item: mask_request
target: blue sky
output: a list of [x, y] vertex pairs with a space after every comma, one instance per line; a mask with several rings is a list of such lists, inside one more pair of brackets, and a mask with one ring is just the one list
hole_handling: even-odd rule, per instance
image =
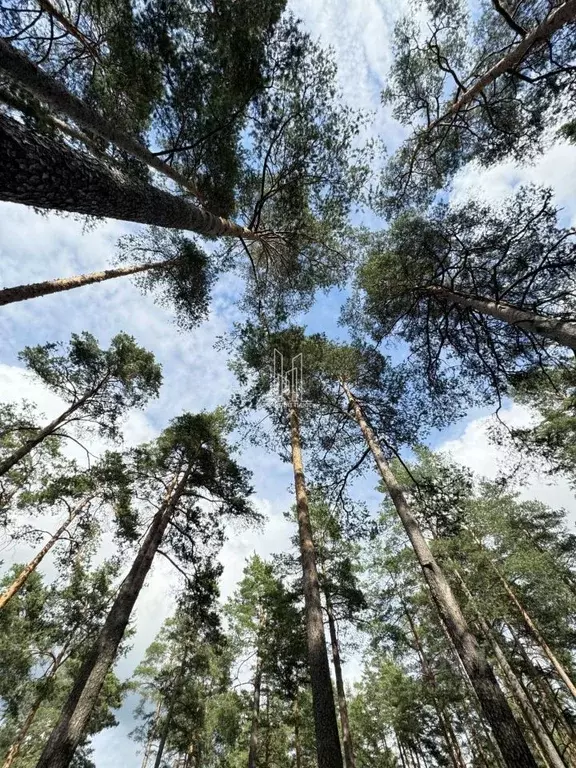
[[[117, 280], [0, 309], [0, 400], [16, 400], [24, 396], [36, 402], [49, 419], [62, 409], [57, 399], [25, 376], [16, 357], [24, 345], [67, 339], [71, 332], [91, 331], [105, 347], [113, 335], [121, 330], [130, 333], [163, 364], [164, 382], [160, 396], [143, 412], [130, 415], [125, 430], [127, 445], [153, 438], [171, 418], [186, 410], [210, 409], [226, 401], [235, 386], [224, 353], [214, 350], [214, 343], [237, 316], [234, 278], [227, 276], [216, 286], [209, 320], [190, 334], [179, 334], [168, 311], [155, 305], [150, 295], [144, 297], [128, 279]], [[378, 102], [390, 61], [389, 42], [393, 23], [407, 7], [405, 0], [294, 0], [289, 4], [313, 35], [334, 48], [344, 97], [351, 106], [375, 111], [373, 130], [392, 150], [403, 133]], [[129, 228], [115, 221], [87, 227], [70, 217], [37, 214], [21, 206], [0, 203], [0, 284], [7, 286], [101, 269], [111, 263], [117, 238]], [[244, 446], [241, 459], [254, 473], [257, 506], [268, 517], [263, 531], [232, 531], [221, 558], [225, 566], [222, 590], [224, 597], [232, 591], [248, 555], [257, 550], [263, 556], [288, 546], [293, 527], [281, 515], [292, 504], [290, 467], [259, 449]], [[453, 197], [460, 200], [473, 193], [496, 201], [521, 182], [549, 183], [556, 191], [558, 203], [566, 207], [566, 220], [576, 224], [576, 147], [558, 144], [532, 166], [520, 169], [508, 163], [486, 171], [465, 168], [454, 184]], [[135, 610], [136, 632], [131, 653], [119, 663], [119, 674], [129, 675], [171, 609], [173, 591], [178, 582], [168, 563], [158, 560]], [[457, 459], [492, 477], [498, 472], [498, 454], [486, 438], [486, 414], [475, 412], [434, 439], [435, 445], [450, 450]], [[136, 745], [126, 737], [132, 726], [133, 699], [119, 712], [120, 727], [100, 734], [94, 741], [97, 768], [135, 768], [140, 765]], [[342, 295], [336, 291], [320, 300], [309, 316], [309, 329], [341, 335], [336, 320]], [[530, 477], [523, 493], [575, 511], [572, 494], [564, 480], [549, 487], [542, 477]], [[22, 560], [31, 554], [27, 546], [16, 543], [5, 548], [0, 556], [9, 561]], [[373, 473], [362, 482], [372, 505], [377, 506], [376, 477]], [[504, 414], [515, 424], [523, 423], [530, 415], [515, 405]], [[346, 670], [350, 681], [359, 673], [357, 659], [351, 659]], [[48, 561], [45, 571], [50, 578], [51, 566]]]

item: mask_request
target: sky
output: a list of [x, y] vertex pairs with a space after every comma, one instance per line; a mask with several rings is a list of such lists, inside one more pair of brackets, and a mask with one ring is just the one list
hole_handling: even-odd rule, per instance
[[[236, 386], [223, 352], [214, 349], [214, 343], [237, 317], [234, 278], [224, 277], [215, 288], [209, 320], [189, 334], [179, 333], [168, 311], [154, 304], [151, 296], [145, 296], [127, 279], [115, 280], [62, 294], [0, 308], [0, 401], [19, 401], [22, 397], [36, 403], [48, 420], [62, 410], [62, 403], [23, 372], [17, 353], [26, 345], [68, 339], [71, 332], [91, 331], [104, 347], [119, 330], [132, 334], [141, 345], [152, 351], [163, 367], [164, 381], [159, 397], [142, 412], [132, 413], [125, 424], [125, 442], [128, 446], [154, 438], [170, 419], [185, 410], [198, 411], [224, 404]], [[314, 38], [334, 48], [344, 100], [352, 106], [374, 112], [373, 132], [392, 150], [403, 133], [379, 103], [391, 59], [390, 43], [393, 24], [407, 8], [405, 0], [292, 0], [290, 6]], [[130, 230], [127, 225], [109, 221], [86, 227], [72, 217], [36, 213], [22, 206], [0, 203], [0, 285], [7, 286], [101, 269], [111, 263], [117, 238]], [[255, 505], [267, 518], [262, 530], [232, 531], [221, 555], [224, 571], [221, 587], [223, 599], [232, 593], [247, 556], [256, 551], [263, 557], [286, 547], [294, 530], [282, 515], [292, 504], [291, 467], [260, 449], [243, 446], [240, 460], [254, 472]], [[576, 146], [558, 145], [525, 169], [507, 163], [487, 170], [464, 168], [455, 181], [451, 198], [459, 201], [473, 195], [496, 201], [524, 182], [552, 185], [566, 221], [576, 225]], [[169, 563], [159, 558], [137, 603], [132, 649], [117, 667], [121, 677], [128, 677], [172, 609], [177, 578]], [[433, 447], [449, 451], [455, 459], [489, 477], [495, 477], [499, 467], [498, 453], [487, 437], [489, 414], [475, 412], [435, 438]], [[93, 741], [97, 768], [137, 768], [142, 760], [128, 734], [134, 726], [132, 712], [135, 702], [132, 696], [118, 714], [119, 727], [99, 734]], [[522, 486], [522, 494], [569, 510], [572, 521], [576, 520], [576, 505], [567, 482], [561, 478], [551, 486], [549, 477], [531, 475]], [[334, 329], [334, 310], [340, 296], [333, 294], [330, 301], [320, 301], [310, 315], [311, 330]], [[0, 549], [0, 558], [7, 563], [26, 560], [33, 550], [17, 541]], [[515, 425], [526, 423], [531, 415], [515, 404], [504, 409], [503, 417]], [[374, 508], [378, 502], [375, 473], [364, 481]], [[359, 676], [358, 658], [350, 658], [345, 669], [348, 682]], [[44, 567], [48, 579], [52, 573], [50, 561]], [[93, 445], [95, 453], [105, 446]]]

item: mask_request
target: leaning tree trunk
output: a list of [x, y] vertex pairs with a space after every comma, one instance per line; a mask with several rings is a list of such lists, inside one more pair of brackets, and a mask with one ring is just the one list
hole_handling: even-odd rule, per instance
[[0, 463], [0, 477], [7, 472], [36, 447], [53, 434], [67, 419], [71, 415], [80, 408], [92, 397], [97, 393], [104, 384], [107, 379], [103, 379], [97, 386], [90, 390], [55, 419], [43, 428], [37, 431], [35, 435], [24, 442], [21, 447]]
[[326, 608], [332, 652], [333, 664], [335, 675], [343, 743], [344, 751], [344, 757], [346, 768], [355, 768], [355, 761], [349, 719], [346, 696], [343, 679], [340, 651], [333, 608], [329, 595], [325, 590], [326, 604]]
[[488, 554], [478, 539], [474, 537], [477, 543], [482, 549], [484, 556], [497, 576], [508, 596], [519, 612], [527, 629], [530, 634], [540, 647], [564, 683], [574, 699], [576, 699], [576, 686], [565, 668], [547, 643], [532, 619], [521, 603], [505, 577], [501, 571]]
[[38, 3], [42, 9], [48, 13], [72, 36], [78, 40], [90, 54], [94, 60], [101, 63], [101, 59], [96, 44], [87, 38], [69, 19], [47, 0], [38, 0]]
[[318, 764], [318, 768], [343, 768], [343, 764], [324, 631], [322, 607], [315, 552], [312, 534], [302, 457], [298, 409], [294, 397], [291, 396], [289, 406], [290, 411], [291, 449], [294, 474], [301, 558], [302, 566], [309, 667], [311, 684]]
[[373, 432], [367, 423], [358, 402], [344, 382], [343, 387], [356, 420], [373, 455], [385, 485], [401, 520], [415, 553], [437, 609], [477, 694], [487, 721], [490, 725], [508, 768], [536, 768], [537, 764], [492, 670], [468, 626], [445, 575], [435, 559], [407, 502], [401, 487], [386, 461]]
[[526, 721], [532, 730], [546, 760], [552, 768], [566, 768], [566, 764], [559, 753], [556, 746], [550, 737], [531, 701], [487, 622], [476, 605], [473, 597], [460, 574], [455, 570], [456, 576], [477, 617], [482, 633], [492, 648], [493, 652], [511, 691]]
[[20, 85], [55, 111], [65, 115], [76, 123], [92, 133], [100, 136], [174, 181], [193, 195], [198, 198], [199, 193], [195, 185], [174, 168], [164, 162], [136, 139], [121, 129], [115, 122], [104, 117], [66, 89], [60, 82], [45, 72], [20, 51], [5, 40], [0, 40], [0, 69], [7, 73]]
[[75, 751], [85, 732], [91, 715], [106, 677], [113, 663], [127, 626], [133, 609], [175, 508], [184, 490], [191, 471], [188, 466], [178, 484], [174, 478], [162, 505], [155, 515], [127, 577], [122, 583], [102, 629], [92, 649], [87, 655], [79, 671], [67, 700], [63, 707], [59, 721], [52, 732], [35, 768], [67, 768], [72, 761]]
[[0, 289], [0, 306], [18, 302], [51, 294], [66, 291], [120, 277], [132, 275], [151, 270], [166, 268], [176, 263], [178, 259], [171, 259], [158, 262], [111, 269], [68, 277]]
[[260, 701], [262, 674], [260, 658], [258, 656], [256, 664], [256, 669], [254, 679], [253, 704], [249, 751], [248, 758], [248, 768], [256, 768], [257, 762], [258, 743], [259, 731], [260, 705]]
[[442, 300], [473, 309], [483, 314], [488, 315], [522, 330], [546, 337], [561, 345], [566, 346], [576, 351], [576, 323], [555, 319], [533, 312], [524, 310], [510, 304], [485, 297], [472, 296], [438, 286], [426, 286], [425, 292]]
[[444, 121], [459, 112], [481, 93], [501, 75], [512, 70], [519, 65], [527, 54], [536, 47], [547, 42], [556, 31], [576, 18], [576, 0], [567, 0], [555, 9], [536, 27], [527, 33], [518, 44], [495, 64], [460, 96], [442, 117], [435, 120], [425, 129], [426, 134], [437, 126], [445, 125]]
[[0, 609], [2, 609], [8, 602], [24, 585], [28, 579], [31, 573], [33, 573], [46, 555], [53, 547], [76, 518], [91, 500], [87, 499], [79, 503], [73, 510], [69, 517], [57, 530], [35, 556], [18, 575], [7, 589], [0, 596]]
[[75, 150], [62, 142], [51, 138], [0, 113], [0, 199], [45, 209], [52, 209], [195, 232], [207, 236], [230, 236], [258, 240], [259, 235], [246, 228], [212, 214], [182, 198], [151, 185], [131, 180], [112, 170], [92, 156]]

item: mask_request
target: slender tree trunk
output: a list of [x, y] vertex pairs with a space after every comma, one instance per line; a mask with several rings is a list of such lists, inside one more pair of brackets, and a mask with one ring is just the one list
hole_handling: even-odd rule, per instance
[[295, 759], [296, 763], [295, 768], [302, 768], [302, 749], [300, 737], [300, 713], [298, 699], [298, 691], [296, 694], [294, 701], [294, 733], [295, 755]]
[[184, 199], [149, 184], [140, 183], [123, 176], [92, 156], [74, 149], [0, 113], [0, 200], [48, 209], [84, 214], [195, 232], [202, 235], [216, 237], [223, 236], [242, 237], [250, 240], [259, 239], [259, 235], [241, 226], [212, 214]]
[[444, 115], [431, 123], [425, 130], [426, 134], [437, 126], [444, 124], [446, 119], [458, 113], [474, 99], [481, 94], [484, 89], [496, 80], [499, 76], [516, 68], [530, 51], [549, 40], [556, 31], [576, 18], [576, 0], [568, 0], [549, 13], [539, 25], [525, 35], [520, 42], [468, 88], [464, 92], [452, 105]]
[[258, 655], [257, 659], [253, 687], [253, 707], [248, 760], [248, 768], [256, 768], [257, 762], [259, 730], [260, 708], [261, 685], [262, 679], [261, 661]]
[[7, 589], [0, 596], [0, 611], [8, 602], [22, 587], [26, 582], [32, 572], [34, 572], [45, 556], [57, 542], [79, 514], [88, 504], [89, 500], [85, 499], [76, 506], [69, 517], [57, 530], [35, 556], [21, 572]]
[[183, 655], [170, 696], [170, 700], [161, 737], [159, 743], [154, 764], [154, 768], [160, 768], [163, 754], [167, 738], [169, 734], [171, 725], [175, 702], [180, 689], [185, 667], [187, 656], [186, 651]]
[[409, 624], [414, 640], [421, 665], [424, 679], [428, 681], [432, 689], [432, 696], [437, 713], [439, 722], [454, 768], [466, 768], [466, 764], [462, 755], [458, 741], [450, 720], [443, 708], [438, 698], [436, 679], [433, 671], [429, 664], [421, 642], [419, 632], [407, 607], [402, 600], [403, 609]]
[[309, 667], [311, 683], [318, 763], [318, 768], [343, 768], [343, 764], [324, 632], [323, 615], [315, 552], [309, 513], [307, 493], [302, 458], [299, 419], [295, 398], [291, 395], [290, 404], [291, 449], [294, 474], [303, 580]]
[[199, 194], [195, 185], [178, 171], [155, 155], [135, 138], [122, 130], [117, 123], [104, 117], [66, 89], [61, 83], [41, 69], [24, 54], [4, 40], [0, 40], [0, 69], [5, 71], [19, 84], [43, 102], [49, 105], [53, 111], [63, 114], [80, 126], [105, 139], [172, 180], [198, 198]]
[[496, 659], [508, 684], [509, 688], [530, 728], [531, 728], [547, 762], [554, 768], [566, 768], [566, 765], [530, 700], [490, 627], [477, 607], [473, 597], [459, 572], [455, 569], [455, 574], [477, 617], [482, 633], [492, 648]]
[[104, 383], [103, 379], [99, 385], [88, 392], [55, 419], [43, 428], [37, 431], [35, 435], [27, 440], [20, 448], [0, 463], [0, 476], [4, 475], [8, 471], [48, 437], [52, 435], [66, 420], [67, 418], [80, 408], [92, 397], [96, 394]]
[[[6, 757], [1, 768], [11, 768], [18, 755], [39, 710], [46, 696], [46, 692], [41, 692], [34, 701], [28, 714], [17, 735], [16, 739], [12, 744]], [[46, 681], [52, 679], [56, 674], [60, 668], [65, 658], [68, 648], [68, 643], [61, 650], [52, 663], [49, 671], [44, 680]]]
[[333, 664], [334, 668], [342, 733], [342, 738], [344, 750], [344, 759], [346, 768], [355, 768], [355, 761], [348, 712], [346, 696], [343, 679], [340, 651], [333, 608], [329, 594], [325, 592], [328, 621], [332, 652]]
[[0, 289], [0, 306], [35, 298], [55, 293], [62, 292], [120, 277], [136, 274], [150, 270], [166, 268], [176, 263], [177, 259], [172, 259], [148, 264], [142, 264], [105, 270], [63, 278], [16, 286], [8, 288]]
[[496, 301], [490, 298], [467, 295], [438, 286], [429, 286], [424, 290], [429, 294], [449, 302], [473, 309], [526, 331], [549, 338], [562, 346], [566, 346], [576, 351], [576, 323], [554, 319], [534, 312], [526, 311], [502, 301]]
[[103, 627], [91, 651], [87, 656], [79, 671], [67, 700], [63, 707], [59, 721], [52, 732], [35, 768], [67, 768], [84, 733], [107, 674], [112, 665], [129, 621], [132, 610], [142, 588], [171, 517], [187, 483], [191, 468], [187, 466], [179, 482], [174, 478], [163, 504], [155, 515], [131, 568], [119, 590]]
[[550, 662], [570, 692], [574, 699], [576, 699], [576, 686], [570, 677], [566, 669], [549, 646], [528, 613], [520, 602], [514, 591], [510, 586], [507, 579], [486, 551], [478, 539], [474, 537], [478, 545], [482, 548], [485, 558], [498, 577], [508, 596], [519, 612], [529, 632], [533, 638], [540, 646], [543, 652]]
[[264, 764], [265, 768], [269, 768], [270, 760], [270, 690], [269, 685], [266, 688], [266, 731], [265, 735], [264, 758]]
[[52, 16], [67, 32], [81, 43], [90, 54], [95, 61], [101, 62], [100, 56], [96, 44], [91, 41], [54, 6], [47, 0], [38, 0], [40, 7]]
[[476, 692], [487, 720], [490, 725], [508, 768], [538, 768], [522, 732], [497, 681], [491, 668], [469, 628], [447, 580], [434, 557], [408, 504], [401, 487], [388, 465], [372, 430], [367, 423], [360, 407], [347, 385], [343, 384], [356, 420], [375, 459], [378, 468], [416, 555], [436, 606]]
[[152, 753], [152, 747], [155, 737], [157, 725], [159, 721], [162, 706], [162, 702], [158, 700], [152, 724], [149, 731], [142, 763], [141, 768], [148, 768], [148, 764]]

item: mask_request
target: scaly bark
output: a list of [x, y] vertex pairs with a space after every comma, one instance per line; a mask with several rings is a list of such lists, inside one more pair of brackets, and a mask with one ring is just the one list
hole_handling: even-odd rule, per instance
[[174, 477], [163, 503], [154, 517], [126, 579], [122, 583], [103, 627], [80, 669], [68, 698], [63, 707], [60, 718], [52, 732], [35, 768], [68, 768], [73, 758], [75, 751], [83, 736], [107, 674], [112, 666], [135, 604], [176, 506], [183, 493], [192, 468], [187, 467], [179, 481]]
[[343, 679], [340, 651], [333, 608], [329, 595], [325, 590], [326, 608], [332, 652], [333, 664], [335, 675], [343, 743], [344, 751], [344, 759], [346, 768], [355, 768], [355, 761], [348, 712], [346, 696]]
[[123, 176], [94, 157], [79, 151], [32, 128], [23, 125], [0, 113], [0, 200], [23, 204], [40, 208], [58, 210], [195, 232], [202, 235], [216, 237], [224, 236], [239, 237], [250, 240], [259, 239], [260, 235], [230, 221], [214, 215], [185, 199], [148, 184], [138, 182]]
[[302, 457], [298, 409], [293, 396], [289, 403], [292, 459], [294, 474], [301, 559], [302, 565], [309, 666], [312, 694], [318, 764], [318, 768], [343, 768], [343, 764], [324, 632], [323, 615], [315, 552], [312, 533]]
[[21, 52], [5, 40], [0, 40], [0, 69], [5, 71], [19, 84], [43, 102], [49, 105], [53, 111], [63, 114], [85, 129], [98, 135], [169, 178], [198, 198], [199, 194], [195, 185], [174, 168], [164, 162], [136, 139], [121, 129], [115, 122], [104, 117], [66, 89], [60, 82], [45, 72]]
[[72, 511], [70, 515], [50, 538], [23, 570], [18, 575], [11, 584], [0, 596], [0, 611], [9, 601], [24, 585], [32, 572], [34, 572], [45, 556], [49, 552], [80, 513], [88, 504], [90, 500], [86, 499], [79, 503]]
[[477, 694], [485, 716], [492, 730], [508, 768], [537, 768], [536, 762], [507, 701], [476, 639], [470, 630], [445, 575], [434, 557], [409, 506], [401, 487], [389, 466], [371, 428], [367, 423], [359, 404], [346, 383], [341, 382], [356, 420], [373, 455], [383, 480], [416, 555], [436, 607]]
[[548, 14], [539, 25], [525, 35], [522, 40], [468, 88], [464, 92], [441, 117], [435, 120], [425, 129], [424, 134], [428, 133], [438, 126], [444, 126], [447, 119], [458, 113], [499, 77], [506, 72], [513, 71], [530, 51], [547, 42], [557, 30], [576, 19], [576, 0], [567, 0]]
[[442, 300], [473, 309], [481, 313], [495, 318], [503, 322], [534, 334], [543, 336], [552, 340], [561, 345], [566, 346], [576, 351], [576, 323], [554, 319], [534, 312], [523, 310], [513, 305], [500, 301], [496, 301], [490, 298], [472, 296], [438, 286], [428, 286], [423, 290], [427, 293]]
[[158, 262], [111, 269], [50, 280], [0, 289], [0, 306], [18, 302], [60, 292], [66, 291], [120, 277], [136, 274], [150, 270], [163, 269], [177, 262], [176, 258]]

